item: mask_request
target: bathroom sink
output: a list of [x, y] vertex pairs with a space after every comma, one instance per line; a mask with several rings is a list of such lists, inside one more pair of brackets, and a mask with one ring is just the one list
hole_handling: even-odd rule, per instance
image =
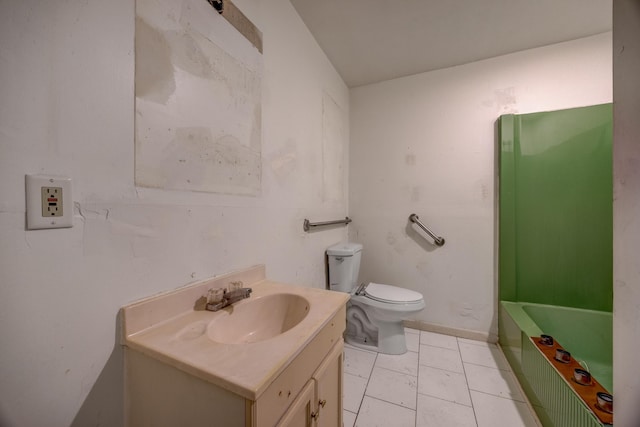
[[216, 318], [210, 322], [207, 328], [207, 335], [213, 341], [226, 344], [238, 344], [259, 342], [278, 336], [296, 326], [307, 316], [310, 306], [308, 300], [299, 295], [286, 293], [277, 293], [255, 298], [251, 298], [230, 306], [216, 313]]

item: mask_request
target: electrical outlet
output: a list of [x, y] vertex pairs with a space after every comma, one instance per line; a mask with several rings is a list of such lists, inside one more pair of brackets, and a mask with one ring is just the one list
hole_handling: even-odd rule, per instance
[[62, 177], [42, 175], [26, 175], [27, 229], [62, 228], [73, 226], [72, 209], [70, 205], [72, 200], [71, 191], [71, 179], [67, 177]]
[[42, 206], [42, 216], [45, 217], [59, 217], [63, 216], [63, 191], [62, 187], [41, 187], [42, 198], [41, 202]]

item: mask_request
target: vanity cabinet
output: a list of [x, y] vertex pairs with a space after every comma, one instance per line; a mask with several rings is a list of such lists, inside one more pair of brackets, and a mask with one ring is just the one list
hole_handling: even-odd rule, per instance
[[[267, 380], [268, 385], [252, 399], [226, 387], [222, 387], [174, 363], [165, 363], [161, 357], [155, 357], [125, 346], [125, 403], [126, 425], [133, 427], [151, 426], [155, 427], [180, 425], [185, 426], [256, 427], [342, 427], [343, 349], [342, 334], [345, 328], [345, 309], [343, 305], [320, 330], [274, 378]], [[231, 372], [229, 376], [242, 375], [242, 366], [238, 366], [238, 372]]]
[[276, 427], [308, 427], [313, 426], [317, 416], [317, 410], [314, 410], [316, 399], [314, 384], [312, 380], [308, 382], [278, 423]]
[[303, 426], [324, 427], [342, 427], [342, 402], [343, 342], [336, 344], [331, 352], [321, 364], [296, 398], [276, 427], [299, 427]]
[[343, 403], [343, 344], [341, 341], [323, 362], [314, 374], [313, 377], [316, 393], [317, 415], [315, 419], [317, 423], [317, 427], [342, 427]]

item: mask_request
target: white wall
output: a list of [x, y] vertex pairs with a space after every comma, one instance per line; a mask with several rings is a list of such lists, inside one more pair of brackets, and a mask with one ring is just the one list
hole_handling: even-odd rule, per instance
[[[269, 278], [323, 288], [325, 280], [323, 250], [347, 236], [344, 226], [306, 235], [302, 230], [303, 219], [322, 220], [344, 217], [347, 213], [348, 90], [287, 0], [238, 0], [234, 2], [264, 33], [264, 53], [262, 143], [263, 169], [261, 197], [242, 197], [134, 187], [134, 0], [77, 0], [65, 1], [0, 1], [0, 244], [0, 426], [120, 425], [122, 421], [122, 360], [117, 339], [117, 315], [119, 307], [133, 300], [257, 263], [266, 263]], [[73, 178], [75, 210], [73, 229], [25, 231], [24, 175], [30, 173], [64, 174]], [[334, 102], [330, 124], [344, 124], [344, 140], [327, 142], [322, 102]], [[326, 176], [325, 170], [337, 171], [335, 165], [322, 164], [323, 155], [343, 160], [342, 177]]]
[[615, 426], [640, 426], [640, 381], [637, 362], [640, 349], [640, 270], [638, 260], [640, 249], [640, 89], [638, 77], [640, 73], [640, 3], [635, 0], [614, 1], [614, 41], [613, 45], [614, 89], [614, 339], [614, 365]]
[[[349, 231], [351, 239], [364, 244], [360, 281], [379, 281], [423, 292], [427, 306], [415, 319], [426, 328], [495, 339], [497, 331], [494, 261], [494, 222], [496, 121], [501, 114], [543, 111], [612, 102], [611, 33], [586, 38], [455, 67], [351, 89], [350, 196], [350, 212], [354, 221]], [[415, 212], [425, 224], [446, 239], [446, 244], [438, 249], [408, 226], [408, 216]]]

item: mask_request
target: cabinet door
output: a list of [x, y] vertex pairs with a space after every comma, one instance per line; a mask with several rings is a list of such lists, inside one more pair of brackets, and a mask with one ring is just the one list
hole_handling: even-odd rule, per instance
[[276, 427], [311, 427], [317, 416], [317, 413], [315, 407], [315, 385], [313, 380], [310, 380], [304, 387], [294, 401], [289, 409], [285, 413]]
[[313, 375], [313, 377], [316, 382], [316, 400], [315, 404], [317, 408], [317, 427], [342, 427], [342, 423], [343, 407], [342, 403], [343, 399], [342, 393], [343, 387], [343, 342], [341, 339], [333, 348], [329, 354], [324, 360]]

